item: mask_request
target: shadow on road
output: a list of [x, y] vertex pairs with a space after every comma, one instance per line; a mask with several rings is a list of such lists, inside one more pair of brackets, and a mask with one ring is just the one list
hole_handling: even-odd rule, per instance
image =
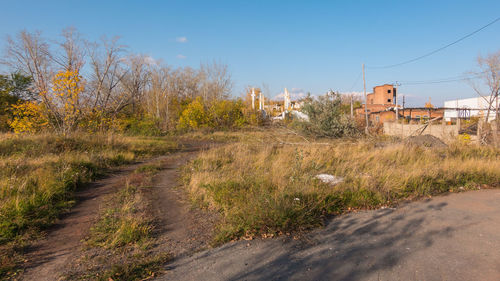
[[[250, 258], [247, 263], [252, 265], [252, 269], [232, 276], [228, 280], [285, 280], [296, 279], [319, 280], [364, 280], [374, 272], [378, 272], [385, 269], [391, 269], [413, 252], [432, 246], [435, 238], [444, 236], [451, 237], [454, 228], [446, 226], [422, 230], [427, 220], [427, 210], [440, 210], [448, 204], [444, 203], [436, 204], [427, 204], [409, 212], [399, 213], [392, 209], [385, 209], [374, 212], [351, 214], [334, 220], [322, 230], [316, 231], [307, 236], [303, 241], [289, 242], [284, 245], [275, 243], [267, 243], [266, 250]], [[283, 246], [291, 249], [283, 251]]]

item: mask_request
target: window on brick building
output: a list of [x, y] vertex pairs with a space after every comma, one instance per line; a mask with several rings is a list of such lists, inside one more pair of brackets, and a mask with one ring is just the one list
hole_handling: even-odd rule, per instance
[[391, 102], [391, 99], [388, 99], [387, 102]]
[[391, 93], [391, 90], [389, 88], [388, 93]]

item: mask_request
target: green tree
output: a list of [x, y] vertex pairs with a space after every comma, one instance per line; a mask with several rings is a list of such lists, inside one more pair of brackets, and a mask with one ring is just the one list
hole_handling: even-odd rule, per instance
[[9, 121], [11, 121], [13, 117], [11, 109], [13, 105], [17, 104], [20, 100], [32, 100], [36, 98], [36, 95], [30, 90], [32, 82], [30, 77], [23, 75], [19, 73], [13, 73], [9, 75], [0, 75], [0, 131], [6, 131], [10, 130]]

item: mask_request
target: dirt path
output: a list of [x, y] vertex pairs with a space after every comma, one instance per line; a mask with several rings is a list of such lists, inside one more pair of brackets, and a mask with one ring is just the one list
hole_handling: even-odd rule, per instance
[[214, 224], [217, 219], [216, 215], [193, 207], [184, 190], [178, 188], [180, 173], [179, 168], [191, 159], [195, 157], [196, 152], [185, 152], [177, 155], [168, 159], [164, 162], [164, 170], [154, 178], [154, 188], [148, 189], [147, 197], [149, 198], [151, 211], [150, 211], [157, 220], [155, 224], [157, 227], [154, 234], [156, 239], [155, 244], [155, 251], [160, 252], [168, 252], [176, 258], [186, 255], [204, 248], [208, 247], [210, 242]]
[[161, 161], [164, 165], [164, 169], [154, 178], [154, 186], [148, 190], [147, 196], [152, 214], [157, 218], [156, 241], [156, 250], [170, 253], [177, 256], [192, 252], [207, 246], [213, 225], [214, 216], [201, 211], [192, 209], [185, 193], [176, 188], [179, 180], [179, 167], [194, 157], [199, 150], [205, 148], [209, 144], [186, 144], [181, 152], [159, 157], [145, 162], [125, 167], [110, 177], [103, 179], [91, 184], [76, 195], [77, 204], [66, 214], [48, 232], [45, 238], [36, 242], [27, 249], [25, 271], [21, 276], [22, 280], [52, 281], [60, 278], [75, 260], [81, 256], [82, 240], [87, 236], [92, 225], [97, 220], [104, 197], [114, 192], [123, 185], [127, 176], [138, 167], [146, 162]]
[[97, 217], [102, 199], [105, 195], [111, 193], [124, 182], [124, 177], [140, 165], [138, 164], [126, 167], [109, 177], [90, 184], [83, 190], [76, 194], [76, 200], [78, 203], [53, 226], [48, 232], [45, 238], [36, 242], [27, 249], [25, 271], [22, 276], [24, 280], [30, 280], [49, 281], [58, 280], [61, 272], [63, 272], [67, 264], [78, 255], [81, 245], [81, 240], [85, 238], [92, 224]]
[[500, 280], [500, 189], [476, 191], [437, 197], [427, 200], [411, 203], [396, 209], [385, 209], [347, 214], [334, 219], [324, 228], [312, 232], [303, 239], [296, 241], [282, 238], [266, 240], [243, 241], [227, 244], [221, 247], [198, 253], [190, 257], [185, 257], [167, 265], [168, 272], [159, 280], [374, 280]]

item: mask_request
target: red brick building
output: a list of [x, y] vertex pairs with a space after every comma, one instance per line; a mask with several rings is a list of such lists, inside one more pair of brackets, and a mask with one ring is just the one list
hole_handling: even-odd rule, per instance
[[[363, 104], [361, 108], [356, 109], [356, 114], [358, 118], [364, 118], [365, 110], [366, 105], [369, 121], [372, 123], [382, 123], [388, 121], [396, 121], [396, 102], [397, 88], [390, 84], [384, 84], [373, 88], [373, 93], [368, 94], [366, 99], [367, 101], [367, 105]], [[421, 120], [430, 119], [443, 116], [443, 110], [433, 108], [429, 101], [424, 108], [404, 108], [400, 105], [397, 106], [399, 118], [405, 118], [405, 120]]]

